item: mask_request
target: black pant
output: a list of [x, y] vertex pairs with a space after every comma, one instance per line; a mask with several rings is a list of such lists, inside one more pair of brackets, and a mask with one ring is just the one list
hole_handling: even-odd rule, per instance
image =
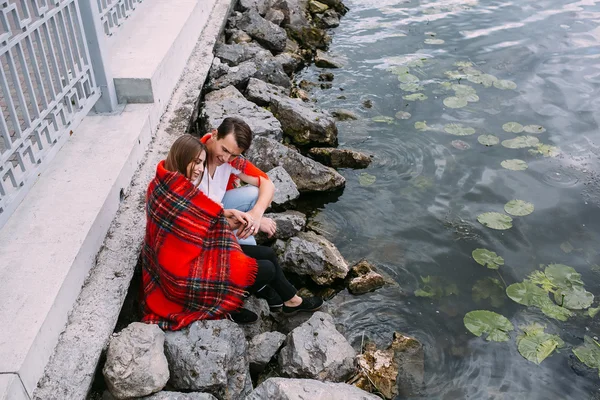
[[297, 291], [291, 283], [285, 277], [281, 268], [278, 263], [277, 257], [272, 248], [266, 246], [254, 245], [241, 245], [243, 252], [247, 255], [257, 260], [258, 266], [258, 270], [255, 283], [247, 290], [251, 293], [255, 293], [261, 289], [266, 285], [268, 285], [277, 292], [284, 302], [290, 300], [295, 296]]

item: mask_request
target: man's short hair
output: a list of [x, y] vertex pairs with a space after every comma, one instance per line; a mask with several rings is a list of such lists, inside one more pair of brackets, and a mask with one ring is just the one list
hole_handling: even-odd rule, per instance
[[248, 124], [241, 119], [236, 117], [226, 117], [223, 121], [218, 128], [217, 133], [217, 140], [222, 139], [228, 135], [228, 134], [233, 133], [236, 142], [238, 147], [243, 151], [247, 150], [250, 146], [252, 141], [252, 131]]

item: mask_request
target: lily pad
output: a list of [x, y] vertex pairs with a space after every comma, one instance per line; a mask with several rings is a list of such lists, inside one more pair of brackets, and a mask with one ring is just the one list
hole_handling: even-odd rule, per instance
[[379, 123], [383, 123], [392, 124], [394, 123], [394, 118], [387, 116], [379, 115], [381, 116], [376, 116], [372, 118], [372, 121]]
[[501, 342], [509, 340], [508, 332], [514, 330], [513, 324], [505, 317], [492, 311], [484, 310], [476, 310], [467, 313], [463, 319], [465, 326], [470, 332], [479, 337], [485, 332], [488, 336], [485, 340]]
[[401, 83], [400, 85], [399, 83], [399, 88], [404, 91], [411, 92], [418, 92], [424, 89], [425, 88], [421, 85], [417, 83]]
[[515, 82], [508, 80], [498, 80], [493, 82], [493, 86], [499, 89], [504, 90], [513, 90], [517, 88], [517, 84]]
[[426, 121], [416, 121], [414, 125], [416, 130], [422, 131], [426, 131], [430, 129], [427, 125]]
[[574, 349], [573, 348], [573, 352], [578, 359], [586, 365], [591, 368], [598, 369], [600, 377], [600, 343], [589, 336], [585, 336], [583, 345]]
[[459, 293], [458, 288], [455, 284], [452, 283], [448, 284], [446, 279], [438, 276], [430, 276], [422, 277], [421, 275], [421, 281], [419, 289], [415, 290], [414, 294], [418, 297], [439, 298], [452, 295], [456, 295]]
[[529, 153], [536, 155], [542, 155], [545, 157], [555, 157], [559, 155], [560, 154], [560, 150], [558, 147], [546, 144], [540, 143], [536, 146], [535, 150], [530, 148]]
[[433, 38], [427, 38], [429, 39], [425, 39], [424, 42], [425, 44], [440, 45], [445, 43], [445, 41], [441, 39]]
[[575, 286], [583, 286], [584, 284], [581, 279], [581, 275], [573, 268], [569, 266], [561, 264], [550, 264], [544, 269], [544, 274], [553, 285], [558, 288], [567, 288]]
[[447, 107], [452, 108], [460, 108], [465, 107], [468, 103], [468, 101], [464, 98], [452, 96], [453, 97], [448, 97], [443, 100], [443, 104]]
[[409, 73], [404, 73], [406, 74], [400, 74], [398, 75], [398, 79], [400, 82], [407, 83], [414, 83], [420, 81], [420, 79], [416, 76]]
[[524, 129], [523, 125], [520, 124], [516, 122], [510, 122], [503, 124], [503, 126], [502, 127], [504, 131], [512, 133], [519, 133], [523, 131]]
[[376, 179], [376, 176], [370, 174], [365, 172], [364, 172], [359, 175], [358, 180], [359, 178], [359, 184], [362, 186], [369, 186], [375, 183]]
[[493, 135], [480, 135], [478, 138], [478, 142], [483, 145], [488, 146], [492, 146], [496, 145], [500, 142], [498, 137], [497, 137]]
[[459, 71], [446, 71], [444, 74], [450, 79], [456, 80], [461, 79], [465, 79], [467, 75]]
[[411, 118], [412, 115], [409, 113], [404, 111], [400, 111], [396, 113], [395, 116], [398, 119], [405, 120]]
[[472, 62], [464, 61], [459, 61], [454, 63], [454, 65], [458, 67], [464, 67], [462, 68], [468, 67], [472, 67], [473, 65], [473, 63]]
[[570, 317], [574, 314], [569, 310], [567, 308], [561, 307], [555, 304], [549, 299], [539, 308], [546, 316], [561, 321], [566, 321]]
[[539, 143], [539, 138], [532, 136], [519, 136], [512, 139], [502, 141], [502, 146], [513, 149], [525, 148], [530, 147], [536, 147]]
[[499, 213], [495, 212], [489, 212], [478, 215], [477, 219], [481, 224], [492, 229], [499, 230], [504, 230], [508, 229], [512, 227], [512, 218], [504, 214]]
[[498, 79], [494, 76], [489, 74], [469, 74], [468, 76], [467, 74], [467, 79], [471, 82], [479, 84], [481, 84], [486, 87], [491, 87], [497, 80]]
[[446, 132], [453, 135], [460, 136], [466, 136], [471, 135], [475, 133], [475, 129], [470, 127], [463, 126], [462, 124], [450, 123], [452, 124], [446, 124], [444, 127], [445, 132]]
[[535, 323], [528, 326], [522, 327], [523, 333], [517, 337], [517, 347], [520, 354], [529, 361], [539, 364], [553, 352], [556, 348], [564, 346], [564, 342], [556, 335], [552, 335], [544, 332], [544, 326]]
[[461, 84], [454, 84], [453, 83], [452, 88], [454, 90], [456, 98], [457, 97], [467, 97], [471, 95], [476, 95], [476, 91], [472, 86]]
[[390, 68], [387, 70], [396, 75], [409, 74], [410, 72], [410, 71], [409, 67], [405, 66], [394, 66]]
[[461, 140], [453, 140], [451, 143], [451, 145], [455, 148], [459, 150], [465, 150], [470, 149], [471, 146], [466, 142]]
[[593, 294], [587, 291], [581, 286], [577, 286], [569, 288], [559, 288], [554, 294], [555, 302], [560, 306], [573, 310], [578, 310], [585, 309], [591, 306], [593, 302], [594, 298]]
[[501, 283], [498, 279], [494, 278], [487, 277], [476, 282], [472, 289], [472, 297], [474, 301], [478, 303], [482, 300], [488, 299], [493, 307], [497, 308], [502, 306], [506, 297], [505, 294], [504, 289]]
[[467, 96], [462, 97], [469, 102], [478, 102], [480, 99], [478, 95], [476, 94], [471, 94]]
[[540, 307], [550, 300], [548, 296], [548, 292], [527, 279], [522, 282], [516, 283], [509, 285], [506, 289], [507, 296], [517, 303], [527, 306], [533, 306]]
[[422, 93], [416, 93], [412, 94], [403, 96], [403, 99], [409, 101], [423, 101], [427, 99], [428, 97]]
[[525, 216], [531, 214], [534, 210], [534, 204], [521, 200], [510, 200], [504, 207], [505, 211], [509, 214], [515, 216]]
[[502, 265], [504, 265], [504, 259], [496, 254], [495, 252], [483, 248], [480, 248], [473, 250], [472, 255], [473, 259], [479, 264], [488, 268], [496, 270]]
[[588, 311], [588, 315], [592, 318], [594, 318], [600, 311], [600, 307], [595, 307], [597, 308], [589, 308]]
[[543, 126], [539, 125], [527, 125], [523, 127], [523, 131], [524, 131], [531, 134], [539, 134], [545, 132], [546, 130]]
[[501, 166], [506, 169], [517, 171], [520, 171], [525, 170], [528, 168], [528, 164], [524, 161], [519, 159], [508, 159], [510, 160], [505, 160], [501, 162]]

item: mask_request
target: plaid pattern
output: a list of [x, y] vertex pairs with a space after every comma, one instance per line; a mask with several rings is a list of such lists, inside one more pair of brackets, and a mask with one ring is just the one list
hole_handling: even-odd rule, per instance
[[[259, 188], [261, 179], [269, 179], [267, 174], [262, 171], [242, 156], [238, 156], [233, 160], [228, 163], [244, 174], [250, 176], [259, 178]], [[239, 186], [239, 178], [235, 175], [231, 173], [226, 190], [230, 190]], [[206, 144], [212, 134], [208, 133], [201, 138], [201, 142]]]
[[143, 306], [143, 322], [158, 323], [163, 330], [178, 330], [197, 320], [222, 318], [242, 305], [246, 288], [254, 283], [257, 270], [256, 261], [243, 253], [228, 224], [221, 207], [206, 196], [180, 173], [167, 171], [162, 160], [158, 165], [156, 176], [150, 184], [147, 192], [146, 205], [147, 222], [145, 239], [142, 251]]

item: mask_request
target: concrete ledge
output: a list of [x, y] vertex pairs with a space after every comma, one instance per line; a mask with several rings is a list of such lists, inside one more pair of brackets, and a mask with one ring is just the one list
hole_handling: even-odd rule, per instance
[[17, 374], [0, 374], [0, 399], [17, 400], [30, 400]]
[[217, 0], [173, 0], [169, 1], [146, 1], [141, 4], [132, 17], [112, 39], [112, 46], [109, 52], [111, 68], [119, 102], [136, 103], [156, 103], [158, 113], [162, 113], [171, 97], [172, 92], [201, 33], [207, 22]]

